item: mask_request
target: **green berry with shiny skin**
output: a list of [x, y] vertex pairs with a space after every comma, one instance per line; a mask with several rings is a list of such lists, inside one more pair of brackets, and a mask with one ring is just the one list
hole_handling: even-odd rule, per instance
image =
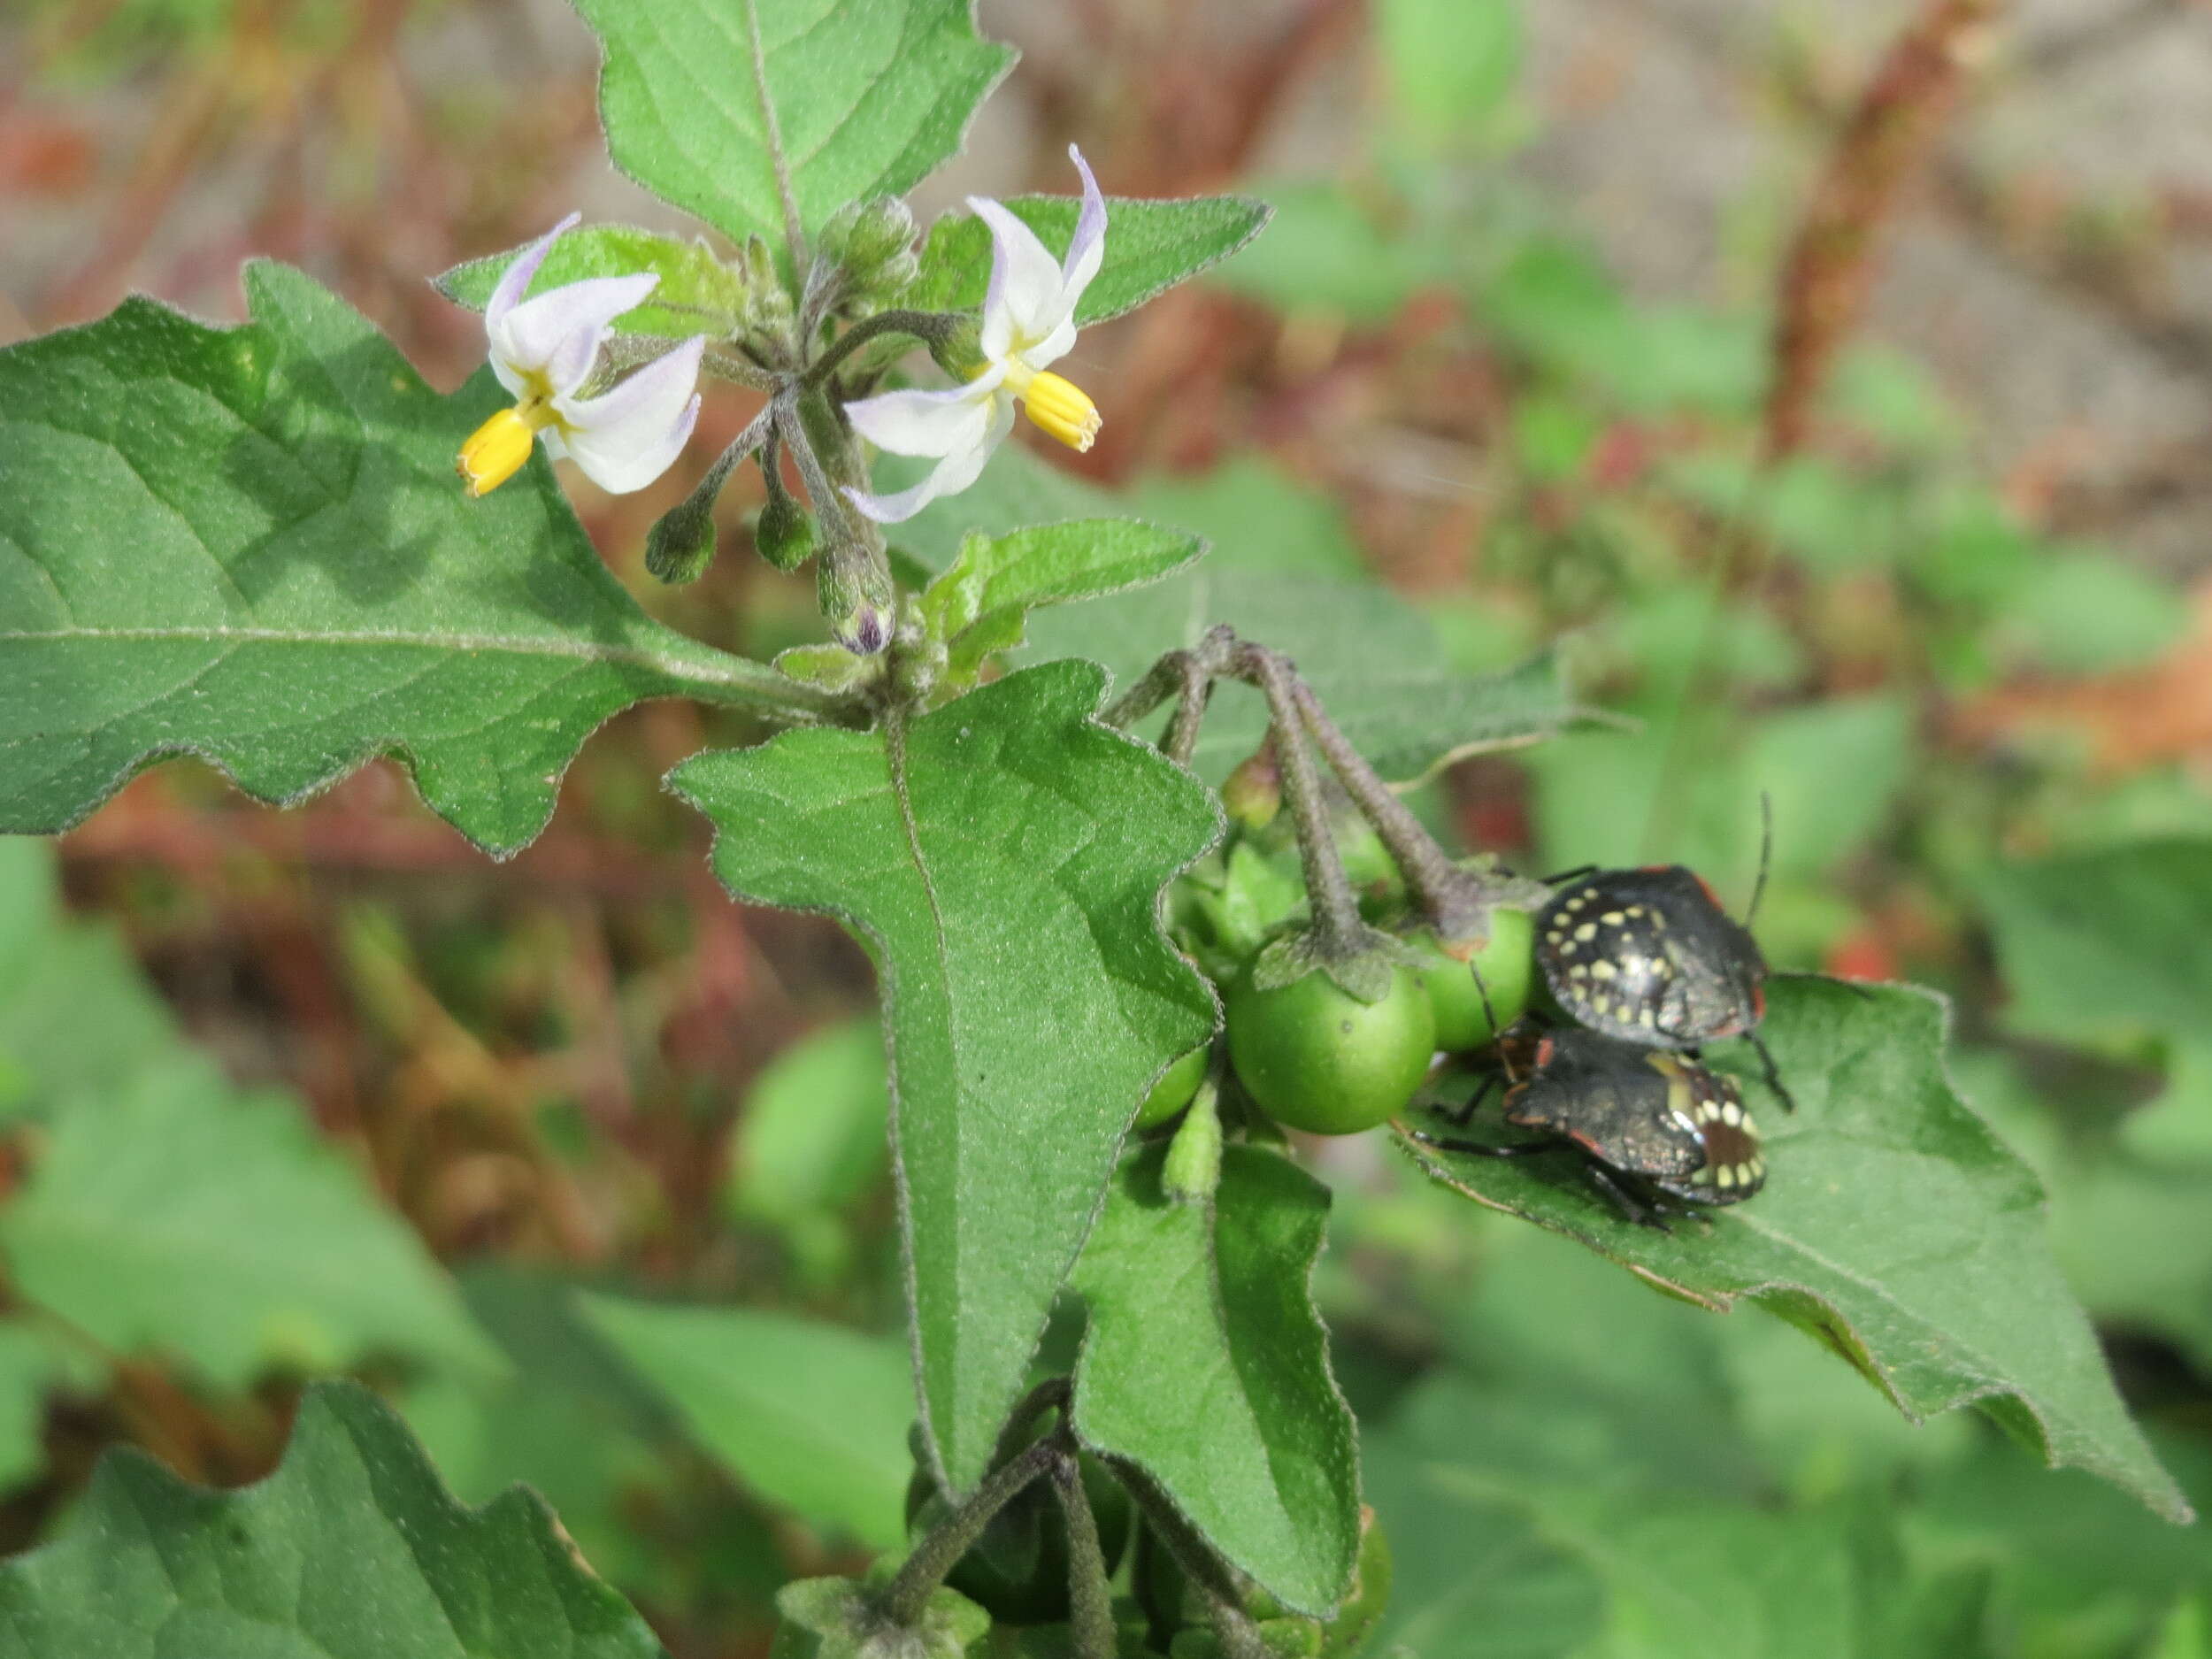
[[[1517, 1019], [1527, 1006], [1532, 978], [1533, 922], [1528, 911], [1501, 907], [1492, 910], [1490, 940], [1466, 962], [1445, 952], [1432, 935], [1424, 933], [1409, 941], [1425, 960], [1417, 972], [1431, 1002], [1439, 1049], [1460, 1053], [1482, 1047]], [[1488, 1013], [1495, 1014], [1497, 1025], [1494, 1029]]]
[[1142, 1132], [1166, 1123], [1187, 1108], [1206, 1072], [1210, 1044], [1202, 1044], [1171, 1064], [1151, 1089], [1133, 1123], [1133, 1131]]
[[1253, 985], [1249, 967], [1230, 986], [1225, 997], [1225, 1026], [1232, 1064], [1248, 1094], [1270, 1115], [1289, 1126], [1318, 1134], [1348, 1134], [1375, 1126], [1403, 1110], [1425, 1076], [1435, 1046], [1435, 1022], [1427, 995], [1412, 969], [1396, 965], [1386, 995], [1371, 1005], [1354, 997], [1318, 968], [1286, 986], [1263, 990]]

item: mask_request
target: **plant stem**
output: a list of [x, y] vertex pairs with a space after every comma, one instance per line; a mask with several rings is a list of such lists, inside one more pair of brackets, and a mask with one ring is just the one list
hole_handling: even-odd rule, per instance
[[1186, 653], [1182, 660], [1183, 677], [1173, 715], [1160, 744], [1164, 754], [1180, 766], [1189, 767], [1211, 694], [1214, 677], [1194, 655]]
[[1337, 852], [1320, 779], [1306, 741], [1300, 698], [1301, 687], [1290, 661], [1275, 651], [1247, 643], [1238, 646], [1230, 671], [1259, 688], [1268, 702], [1271, 721], [1271, 736], [1286, 804], [1291, 811], [1313, 915], [1311, 936], [1322, 960], [1339, 960], [1366, 948], [1366, 929], [1359, 912], [1356, 895]]
[[916, 1625], [929, 1599], [954, 1566], [973, 1547], [1000, 1509], [1034, 1479], [1052, 1469], [1065, 1453], [1051, 1440], [1041, 1440], [995, 1471], [917, 1546], [879, 1599], [884, 1617], [903, 1628]]
[[1203, 1541], [1151, 1479], [1141, 1470], [1116, 1460], [1111, 1466], [1140, 1511], [1144, 1524], [1157, 1533], [1189, 1583], [1205, 1601], [1209, 1617], [1225, 1659], [1270, 1659], [1264, 1642], [1242, 1605], [1240, 1596], [1226, 1566]]
[[1425, 918], [1433, 926], [1441, 941], [1487, 941], [1490, 900], [1479, 879], [1459, 868], [1360, 754], [1303, 681], [1295, 681], [1295, 695], [1304, 725], [1360, 810], [1366, 817], [1402, 871]]
[[[807, 488], [813, 508], [826, 534], [826, 539], [836, 543], [855, 540], [852, 525], [855, 515], [832, 478], [828, 466], [817, 452], [794, 400], [780, 396], [774, 403], [776, 429], [783, 448], [790, 451]], [[837, 457], [843, 464], [849, 457]]]
[[1106, 1564], [1094, 1516], [1082, 1482], [1079, 1456], [1070, 1448], [1053, 1467], [1052, 1475], [1064, 1514], [1069, 1542], [1070, 1626], [1076, 1659], [1114, 1659], [1117, 1640]]
[[1016, 1405], [1001, 1431], [993, 1453], [993, 1465], [1010, 1461], [1030, 1442], [1030, 1430], [1039, 1417], [1048, 1410], [1056, 1410], [1064, 1417], [1071, 1397], [1071, 1383], [1068, 1378], [1052, 1378], [1037, 1385]]
[[956, 314], [895, 309], [874, 314], [852, 326], [834, 340], [806, 371], [803, 383], [810, 389], [821, 388], [851, 354], [870, 341], [892, 334], [903, 334], [924, 344], [937, 345], [950, 338], [966, 319]]

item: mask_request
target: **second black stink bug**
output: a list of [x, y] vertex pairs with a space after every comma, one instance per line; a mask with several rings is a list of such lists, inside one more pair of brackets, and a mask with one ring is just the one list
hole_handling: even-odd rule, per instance
[[1767, 1175], [1760, 1134], [1734, 1081], [1678, 1053], [1641, 1047], [1587, 1032], [1565, 1028], [1542, 1039], [1532, 1073], [1507, 1087], [1502, 1115], [1514, 1126], [1544, 1132], [1546, 1139], [1502, 1144], [1423, 1134], [1416, 1138], [1442, 1149], [1493, 1156], [1519, 1156], [1571, 1146], [1585, 1155], [1588, 1177], [1631, 1220], [1663, 1227], [1668, 1213], [1682, 1213], [1679, 1204], [1728, 1205], [1754, 1195]]

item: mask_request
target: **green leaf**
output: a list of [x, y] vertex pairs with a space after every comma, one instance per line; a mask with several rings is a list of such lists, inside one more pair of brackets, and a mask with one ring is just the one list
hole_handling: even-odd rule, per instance
[[0, 829], [51, 832], [73, 825], [150, 759], [190, 753], [219, 767], [256, 798], [288, 804], [382, 753], [403, 757], [430, 806], [486, 849], [504, 855], [529, 842], [550, 814], [559, 776], [594, 727], [640, 698], [680, 694], [772, 708], [819, 703], [769, 670], [692, 642], [648, 618], [598, 560], [541, 457], [495, 495], [472, 502], [452, 474], [459, 444], [503, 399], [487, 372], [450, 399], [436, 396], [360, 315], [295, 271], [265, 263], [247, 268], [250, 324], [215, 330], [144, 300], [130, 300], [105, 319], [0, 351], [0, 471], [17, 483], [0, 502]]
[[973, 533], [964, 541], [950, 566], [929, 585], [919, 602], [932, 636], [948, 646], [949, 681], [957, 687], [972, 686], [988, 657], [1022, 645], [1029, 611], [1042, 607], [1099, 596], [1148, 584], [1197, 559], [1205, 544], [1194, 536], [1132, 519], [1066, 521], [991, 538]]
[[890, 1549], [904, 1542], [903, 1498], [911, 1467], [906, 1432], [913, 1415], [910, 1361], [902, 1345], [822, 1323], [759, 1310], [661, 1306], [594, 1295], [581, 1298], [587, 1319], [675, 1409], [695, 1440], [762, 1496], [818, 1525], [849, 1534], [873, 1550]]
[[301, 1404], [291, 1445], [278, 1472], [257, 1486], [229, 1494], [191, 1487], [133, 1450], [110, 1455], [53, 1543], [0, 1566], [0, 1655], [12, 1659], [154, 1659], [157, 1655], [222, 1655], [251, 1659], [371, 1659], [371, 1655], [468, 1655], [468, 1659], [666, 1659], [663, 1648], [634, 1611], [582, 1563], [541, 1499], [519, 1487], [473, 1512], [456, 1504], [395, 1414], [365, 1391], [349, 1384], [315, 1387]]
[[739, 1119], [734, 1139], [734, 1167], [727, 1189], [730, 1209], [739, 1217], [787, 1229], [849, 1204], [873, 1181], [887, 1161], [886, 1141], [888, 1086], [881, 1031], [873, 1018], [845, 1021], [811, 1033], [778, 1055], [754, 1082]]
[[72, 1388], [88, 1393], [102, 1392], [104, 1368], [81, 1347], [73, 1348], [62, 1336], [26, 1317], [0, 1319], [0, 1491], [12, 1491], [37, 1475], [45, 1461], [42, 1433], [46, 1395], [58, 1389]]
[[1517, 0], [1386, 0], [1377, 8], [1377, 36], [1389, 82], [1387, 106], [1394, 119], [1417, 136], [1433, 142], [1479, 132], [1499, 114], [1518, 81], [1525, 49]]
[[2009, 1000], [2006, 1020], [2016, 1029], [2063, 1038], [2199, 1032], [2212, 1001], [2212, 958], [2205, 946], [2212, 933], [2212, 841], [2168, 840], [1988, 868], [1976, 884], [1993, 926]]
[[96, 1099], [124, 1087], [147, 1064], [173, 1059], [181, 1042], [173, 1018], [145, 981], [115, 931], [107, 925], [63, 919], [55, 902], [56, 878], [51, 844], [32, 838], [0, 837], [0, 1051], [9, 1061], [16, 1083], [0, 1106], [0, 1116], [43, 1119], [81, 1097]]
[[775, 1600], [781, 1620], [771, 1659], [959, 1659], [991, 1632], [991, 1618], [984, 1609], [951, 1589], [941, 1587], [931, 1594], [913, 1627], [905, 1630], [889, 1624], [879, 1609], [870, 1585], [847, 1577], [795, 1580], [780, 1590]]
[[[1216, 566], [1210, 557], [1165, 580], [1033, 620], [1025, 660], [1080, 657], [1102, 663], [1125, 688], [1164, 651], [1194, 644], [1213, 624], [1227, 623], [1245, 637], [1289, 653], [1360, 751], [1388, 778], [1418, 779], [1463, 756], [1525, 746], [1581, 723], [1589, 712], [1570, 696], [1555, 658], [1543, 655], [1501, 675], [1469, 675], [1457, 667], [1426, 618], [1379, 586]], [[1064, 477], [1010, 444], [975, 488], [902, 527], [902, 543], [928, 565], [942, 569], [969, 530], [997, 534], [1042, 520], [1107, 515], [1133, 503]], [[1194, 760], [1199, 774], [1216, 782], [1258, 745], [1268, 724], [1263, 701], [1245, 687], [1225, 685], [1212, 704]], [[894, 465], [881, 469], [895, 484], [900, 476]]]
[[2188, 609], [2171, 584], [2124, 562], [2115, 550], [2070, 550], [2043, 558], [2027, 580], [2008, 595], [1996, 626], [1999, 637], [2040, 666], [2062, 673], [2102, 674], [2142, 664], [2175, 643], [2187, 628]]
[[1587, 1560], [1545, 1539], [1525, 1506], [1479, 1499], [1449, 1481], [1451, 1458], [1443, 1469], [1433, 1440], [1405, 1431], [1402, 1411], [1365, 1438], [1364, 1470], [1369, 1499], [1389, 1532], [1394, 1564], [1393, 1598], [1370, 1653], [1379, 1655], [1409, 1653], [1425, 1659], [1555, 1659], [1585, 1652], [1603, 1624], [1603, 1588]]
[[500, 1358], [467, 1317], [457, 1294], [408, 1227], [378, 1203], [354, 1167], [316, 1134], [300, 1103], [282, 1094], [234, 1094], [206, 1063], [181, 1054], [143, 1070], [129, 1085], [60, 1115], [36, 1152], [28, 1180], [0, 1212], [0, 1243], [14, 1289], [119, 1353], [173, 1355], [223, 1388], [242, 1388], [272, 1363], [308, 1371], [342, 1368], [372, 1353], [396, 1353], [477, 1371], [500, 1370]]
[[[731, 334], [749, 313], [752, 298], [742, 278], [699, 240], [685, 240], [623, 225], [591, 224], [563, 233], [552, 246], [531, 286], [534, 293], [590, 278], [650, 272], [661, 279], [649, 303], [618, 318], [611, 326], [617, 332], [679, 339], [703, 333], [718, 337]], [[516, 249], [457, 265], [435, 279], [435, 287], [450, 300], [480, 312], [506, 268], [524, 249]]]
[[758, 233], [781, 242], [786, 225], [778, 175], [784, 174], [801, 228], [811, 232], [851, 201], [905, 192], [959, 150], [976, 107], [1011, 65], [1017, 53], [976, 35], [972, 0], [664, 0], [642, 8], [627, 0], [579, 0], [579, 9], [604, 45], [600, 100], [603, 121], [616, 165], [642, 186], [737, 239]]
[[1793, 1116], [1761, 1108], [1770, 1178], [1755, 1199], [1667, 1233], [1629, 1224], [1584, 1184], [1573, 1156], [1498, 1161], [1407, 1145], [1419, 1164], [1455, 1191], [1573, 1236], [1658, 1286], [1717, 1310], [1749, 1296], [1815, 1334], [1854, 1364], [1911, 1418], [1975, 1402], [2054, 1464], [2082, 1467], [2121, 1486], [2170, 1518], [2186, 1518], [2188, 1507], [2123, 1409], [2087, 1322], [2062, 1280], [2043, 1232], [2043, 1193], [2032, 1173], [1958, 1097], [1943, 1071], [1945, 1006], [1932, 995], [1906, 987], [1863, 988], [1794, 979], [1772, 983], [1763, 1034], [1801, 1107]]
[[[1333, 1612], [1349, 1589], [1360, 1535], [1360, 1498], [1354, 1423], [1329, 1370], [1326, 1338], [1308, 1286], [1325, 1235], [1328, 1191], [1275, 1152], [1240, 1146], [1225, 1148], [1215, 1203], [1173, 1202], [1161, 1194], [1162, 1148], [1146, 1148], [1125, 1164], [1070, 1285], [1087, 1302], [1090, 1321], [1075, 1382], [1075, 1429], [1087, 1446], [1141, 1465], [1225, 1556], [1291, 1608], [1321, 1617]], [[1192, 1432], [1195, 1411], [1205, 1432]]]
[[[1121, 315], [1227, 258], [1250, 242], [1269, 221], [1268, 205], [1248, 198], [1227, 196], [1164, 200], [1107, 197], [1108, 221], [1102, 266], [1079, 303], [1074, 319], [1082, 327]], [[987, 227], [972, 214], [958, 211], [934, 221], [921, 252], [919, 275], [903, 303], [924, 310], [953, 311], [980, 308], [987, 294], [993, 246]], [[1048, 249], [1064, 253], [1071, 239], [1082, 203], [1076, 196], [1029, 196], [1009, 198], [1002, 205], [1039, 235]]]
[[1202, 853], [1217, 832], [1217, 807], [1185, 772], [1093, 721], [1102, 682], [1096, 668], [1067, 663], [1019, 672], [887, 733], [795, 731], [755, 750], [703, 756], [677, 769], [671, 784], [716, 821], [715, 869], [733, 892], [754, 901], [840, 915], [871, 941], [879, 964], [894, 1070], [895, 1135], [923, 1410], [949, 1488], [963, 1491], [979, 1479], [1058, 1289], [1105, 1189], [1118, 1142], [1154, 1078], [1213, 1029], [1213, 998], [1161, 933], [1155, 908], [1161, 887]]
[[1444, 282], [1455, 274], [1451, 255], [1440, 238], [1408, 234], [1409, 227], [1385, 223], [1383, 213], [1339, 183], [1324, 180], [1284, 180], [1263, 185], [1274, 211], [1267, 237], [1212, 279], [1221, 286], [1290, 315], [1333, 313], [1355, 325], [1373, 326], [1387, 320], [1424, 285]]

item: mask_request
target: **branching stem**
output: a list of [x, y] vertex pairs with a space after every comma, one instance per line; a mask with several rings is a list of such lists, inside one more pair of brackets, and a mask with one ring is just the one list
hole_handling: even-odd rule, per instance
[[1295, 692], [1303, 723], [1356, 804], [1373, 826], [1404, 876], [1423, 917], [1434, 926], [1441, 941], [1487, 939], [1490, 902], [1479, 879], [1458, 867], [1350, 741], [1307, 684], [1298, 680]]

